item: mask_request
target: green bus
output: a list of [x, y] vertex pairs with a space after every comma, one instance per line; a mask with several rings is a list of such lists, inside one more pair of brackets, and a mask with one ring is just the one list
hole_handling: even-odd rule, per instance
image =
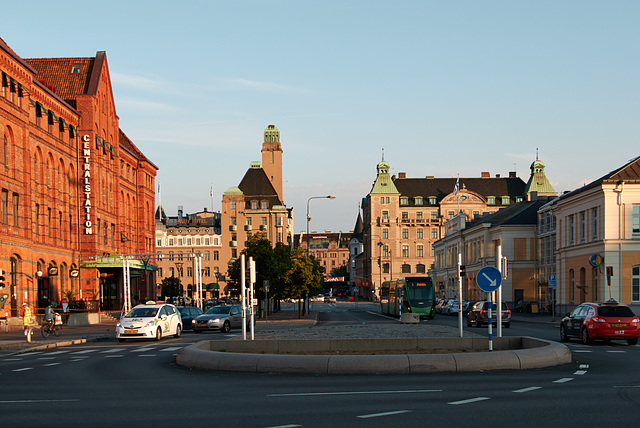
[[407, 277], [383, 282], [381, 289], [381, 295], [380, 300], [382, 313], [387, 315], [400, 317], [400, 309], [402, 313], [415, 313], [420, 314], [420, 318], [424, 318], [433, 319], [435, 314], [435, 306], [436, 302], [434, 285], [431, 277], [425, 276], [420, 277]]

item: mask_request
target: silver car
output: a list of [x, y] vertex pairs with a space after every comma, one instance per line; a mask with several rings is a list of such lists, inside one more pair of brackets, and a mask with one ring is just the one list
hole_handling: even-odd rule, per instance
[[205, 330], [218, 330], [224, 333], [228, 332], [232, 328], [241, 328], [243, 320], [242, 313], [242, 309], [241, 305], [230, 305], [226, 306], [215, 306], [210, 308], [203, 314], [192, 320], [192, 329], [195, 333], [199, 333]]

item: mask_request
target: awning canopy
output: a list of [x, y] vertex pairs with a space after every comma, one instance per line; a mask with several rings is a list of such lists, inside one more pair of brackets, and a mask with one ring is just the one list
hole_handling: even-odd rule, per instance
[[[97, 256], [89, 260], [84, 260], [80, 262], [80, 268], [94, 268], [98, 269], [117, 268], [123, 268], [123, 261], [119, 255], [109, 255], [107, 256]], [[129, 268], [134, 269], [151, 271], [155, 271], [158, 269], [157, 265], [151, 262], [144, 263], [144, 261], [137, 259], [129, 259]]]

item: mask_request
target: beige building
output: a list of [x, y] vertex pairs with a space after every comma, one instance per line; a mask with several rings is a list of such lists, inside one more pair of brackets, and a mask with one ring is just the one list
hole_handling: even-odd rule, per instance
[[602, 302], [612, 298], [619, 302], [636, 306], [636, 313], [640, 307], [640, 156], [617, 169], [582, 187], [563, 195], [544, 207], [539, 216], [540, 228], [540, 239], [555, 244], [553, 258], [546, 249], [548, 244], [544, 248], [544, 258], [548, 261], [555, 259], [555, 271], [542, 271], [539, 279], [542, 286], [549, 287], [549, 275], [555, 275], [558, 313], [564, 313], [579, 304], [588, 301]]
[[444, 236], [446, 221], [462, 212], [468, 221], [484, 213], [493, 212], [521, 201], [525, 192], [525, 183], [512, 172], [505, 178], [498, 175], [492, 178], [488, 172], [483, 172], [480, 177], [458, 178], [436, 178], [432, 176], [421, 178], [408, 178], [402, 171], [397, 177], [389, 175], [390, 165], [383, 159], [377, 166], [377, 175], [370, 192], [362, 201], [363, 233], [364, 252], [356, 258], [355, 269], [363, 275], [355, 278], [355, 282], [370, 287], [369, 295], [375, 296], [382, 282], [389, 279], [415, 275], [426, 275], [434, 262], [433, 244]]

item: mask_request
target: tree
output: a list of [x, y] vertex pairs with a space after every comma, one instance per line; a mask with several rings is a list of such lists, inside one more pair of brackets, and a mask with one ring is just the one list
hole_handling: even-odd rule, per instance
[[344, 277], [344, 278], [348, 277], [347, 265], [343, 265], [338, 267], [331, 270], [331, 276], [334, 277]]
[[[284, 297], [289, 297], [295, 299], [302, 299], [307, 297], [310, 291], [321, 288], [323, 280], [323, 269], [315, 259], [316, 258], [305, 256], [303, 248], [297, 248], [292, 255], [292, 262], [290, 267], [287, 271], [283, 273], [283, 291]], [[299, 303], [299, 318], [302, 314], [302, 309]]]
[[182, 287], [180, 279], [172, 276], [173, 277], [167, 277], [162, 280], [161, 285], [161, 290], [162, 294], [165, 298], [168, 297], [175, 297], [182, 296]]

